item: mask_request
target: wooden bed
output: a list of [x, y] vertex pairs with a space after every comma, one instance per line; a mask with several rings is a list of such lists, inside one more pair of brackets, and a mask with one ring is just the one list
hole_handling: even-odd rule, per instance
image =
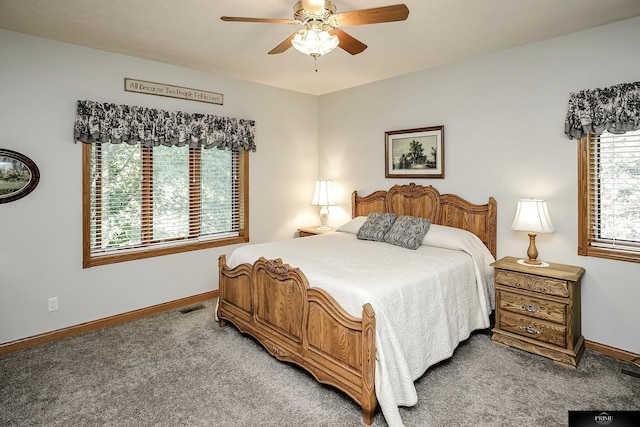
[[[219, 301], [217, 313], [221, 327], [229, 320], [242, 332], [255, 337], [272, 355], [280, 360], [297, 364], [312, 374], [319, 382], [331, 385], [344, 392], [361, 406], [365, 424], [371, 424], [377, 405], [375, 386], [376, 321], [374, 311], [370, 304], [364, 304], [361, 319], [351, 316], [324, 290], [310, 286], [303, 272], [276, 259], [261, 258], [253, 264], [242, 264], [232, 269], [227, 266], [226, 255], [219, 257]], [[456, 195], [439, 193], [434, 187], [412, 184], [397, 185], [386, 191], [377, 191], [365, 197], [352, 193], [352, 217], [365, 216], [373, 212], [385, 212], [427, 218], [433, 223], [464, 229], [478, 236], [495, 258], [496, 251], [497, 203], [492, 197], [483, 205], [473, 204]]]

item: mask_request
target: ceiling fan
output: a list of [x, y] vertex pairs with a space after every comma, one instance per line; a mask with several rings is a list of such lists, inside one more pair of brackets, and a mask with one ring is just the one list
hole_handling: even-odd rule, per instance
[[292, 46], [299, 51], [316, 59], [338, 47], [353, 55], [359, 54], [367, 48], [365, 44], [343, 31], [339, 27], [355, 26], [406, 20], [409, 14], [409, 10], [405, 4], [401, 4], [337, 13], [336, 7], [331, 1], [323, 0], [301, 0], [294, 5], [294, 19], [255, 18], [222, 16], [220, 20], [233, 22], [271, 23], [304, 25], [303, 29], [294, 33], [267, 53], [272, 54], [283, 53]]

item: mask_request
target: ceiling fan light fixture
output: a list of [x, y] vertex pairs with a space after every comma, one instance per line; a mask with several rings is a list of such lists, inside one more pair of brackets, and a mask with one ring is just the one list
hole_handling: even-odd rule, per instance
[[331, 35], [328, 31], [310, 28], [299, 31], [292, 40], [292, 44], [295, 49], [304, 54], [317, 58], [330, 52], [338, 46], [339, 42], [339, 38], [335, 35]]

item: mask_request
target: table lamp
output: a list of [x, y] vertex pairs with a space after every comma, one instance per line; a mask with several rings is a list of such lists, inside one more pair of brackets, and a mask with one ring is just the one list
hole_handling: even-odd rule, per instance
[[327, 224], [329, 216], [329, 211], [328, 206], [332, 206], [336, 205], [334, 200], [331, 180], [316, 180], [314, 196], [313, 197], [312, 206], [321, 206], [319, 215], [321, 225], [317, 228], [320, 230], [330, 230], [331, 228]]
[[518, 202], [515, 217], [510, 229], [517, 231], [527, 231], [529, 238], [529, 246], [527, 252], [528, 259], [522, 261], [526, 264], [536, 266], [547, 266], [542, 262], [537, 259], [538, 255], [538, 251], [535, 244], [536, 233], [550, 233], [554, 232], [554, 227], [551, 221], [545, 200], [536, 199], [520, 199]]

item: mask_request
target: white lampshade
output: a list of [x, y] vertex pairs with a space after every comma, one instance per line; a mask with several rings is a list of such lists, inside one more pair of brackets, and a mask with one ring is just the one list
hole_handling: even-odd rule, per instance
[[546, 202], [544, 200], [536, 199], [522, 199], [518, 201], [517, 209], [514, 220], [510, 228], [517, 231], [523, 231], [541, 233], [550, 233], [554, 232], [554, 227], [549, 215]]
[[336, 205], [333, 195], [332, 184], [332, 180], [316, 180], [314, 196], [313, 197], [312, 205], [317, 206], [332, 206]]

